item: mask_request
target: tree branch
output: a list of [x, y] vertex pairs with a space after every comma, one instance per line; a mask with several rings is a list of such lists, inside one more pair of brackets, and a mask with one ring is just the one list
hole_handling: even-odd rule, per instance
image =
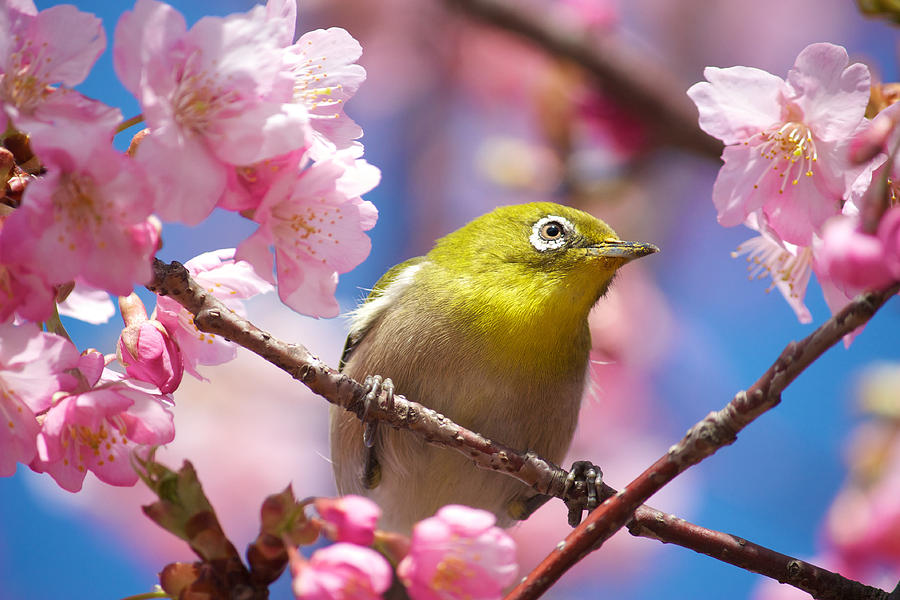
[[569, 60], [581, 66], [600, 83], [604, 93], [639, 116], [648, 126], [648, 130], [659, 136], [660, 141], [715, 159], [721, 156], [723, 145], [703, 132], [697, 127], [697, 111], [686, 95], [686, 85], [672, 76], [671, 71], [657, 58], [643, 55], [612, 34], [600, 35], [586, 28], [576, 29], [554, 17], [551, 8], [539, 11], [517, 0], [445, 0], [447, 4], [475, 18], [520, 36], [534, 43], [552, 55]]
[[900, 289], [900, 282], [884, 290], [861, 294], [802, 341], [789, 343], [777, 360], [748, 390], [739, 392], [722, 410], [713, 412], [690, 429], [683, 439], [621, 491], [607, 500], [596, 509], [533, 571], [507, 596], [507, 600], [536, 599], [578, 561], [599, 546], [627, 523], [637, 508], [678, 474], [736, 440], [737, 433], [760, 415], [778, 404], [781, 392], [809, 365], [843, 337], [868, 321], [883, 304]]

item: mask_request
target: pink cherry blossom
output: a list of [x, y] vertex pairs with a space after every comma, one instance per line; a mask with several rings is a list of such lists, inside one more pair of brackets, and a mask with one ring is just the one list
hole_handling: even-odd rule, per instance
[[48, 172], [27, 186], [21, 207], [7, 218], [0, 235], [0, 261], [39, 272], [48, 283], [56, 285], [79, 279], [92, 286], [120, 295], [129, 295], [134, 285], [148, 282], [151, 277], [150, 260], [156, 249], [159, 233], [158, 228], [151, 219], [152, 196], [143, 172], [133, 161], [110, 146], [110, 133], [105, 126], [95, 128], [85, 125], [78, 135], [60, 135], [51, 142], [46, 136], [38, 153]]
[[55, 122], [60, 110], [65, 113], [69, 101], [79, 102], [85, 99], [73, 91], [50, 87], [58, 82], [70, 87], [82, 82], [105, 47], [105, 36], [100, 19], [71, 5], [58, 5], [39, 12], [31, 1], [4, 3], [0, 11], [0, 105], [0, 130], [6, 130], [8, 118], [20, 129], [28, 131], [31, 121]]
[[864, 126], [864, 112], [868, 102], [870, 77], [867, 67], [859, 62], [850, 66], [846, 49], [831, 44], [817, 43], [806, 47], [800, 54], [785, 81], [762, 70], [741, 66], [722, 69], [708, 66], [704, 73], [708, 81], [697, 83], [687, 93], [699, 108], [701, 129], [727, 144], [722, 156], [724, 164], [714, 185], [713, 198], [721, 225], [732, 226], [742, 223], [750, 214], [761, 210], [761, 220], [782, 240], [800, 246], [809, 246], [828, 218], [839, 213], [852, 185], [861, 177], [866, 187], [876, 162], [854, 167], [846, 159], [848, 140]]
[[35, 415], [49, 408], [54, 393], [73, 383], [73, 378], [65, 372], [78, 364], [78, 352], [72, 344], [60, 336], [43, 332], [33, 324], [16, 325], [0, 323], [0, 424], [0, 476], [11, 476], [15, 471], [17, 462], [28, 463], [34, 458], [39, 427]]
[[[17, 315], [27, 320], [38, 322], [46, 320], [51, 317], [56, 297], [56, 292], [53, 288], [41, 275], [22, 265], [9, 265], [0, 263], [0, 322], [4, 322], [10, 319], [13, 315]], [[5, 217], [0, 217], [0, 238], [4, 227]]]
[[94, 325], [107, 323], [116, 311], [108, 293], [102, 290], [93, 287], [81, 281], [76, 281], [75, 287], [66, 297], [64, 301], [58, 304], [58, 311], [60, 315], [74, 318]]
[[364, 232], [374, 227], [378, 212], [371, 203], [361, 199], [360, 195], [372, 189], [379, 181], [380, 171], [364, 161], [355, 159], [349, 150], [317, 163], [301, 172], [286, 174], [274, 184], [253, 216], [260, 228], [239, 246], [237, 256], [251, 263], [261, 277], [271, 277], [273, 262], [269, 247], [274, 245], [274, 266], [277, 272], [279, 296], [285, 304], [301, 313], [316, 317], [335, 317], [340, 309], [334, 295], [339, 273], [347, 272], [364, 260], [371, 248], [371, 242]]
[[80, 490], [87, 471], [92, 471], [100, 480], [112, 485], [131, 486], [139, 479], [131, 464], [130, 454], [141, 448], [168, 443], [174, 438], [173, 416], [163, 403], [169, 401], [168, 397], [159, 395], [156, 390], [144, 388], [112, 371], [102, 368], [103, 356], [94, 351], [83, 356], [79, 369], [82, 375], [80, 384], [67, 394], [58, 395], [45, 415], [37, 441], [37, 454], [30, 467], [37, 472], [47, 472], [62, 488], [72, 492]]
[[330, 524], [333, 528], [333, 537], [336, 541], [368, 546], [373, 543], [377, 522], [381, 515], [381, 509], [372, 501], [364, 497], [353, 495], [348, 495], [338, 498], [316, 498], [314, 505], [321, 518]]
[[360, 45], [346, 30], [339, 28], [313, 30], [304, 34], [286, 50], [286, 61], [294, 76], [294, 100], [308, 109], [312, 128], [312, 145], [309, 151], [313, 160], [323, 160], [338, 150], [356, 147], [357, 157], [362, 153], [360, 144], [353, 141], [362, 136], [362, 129], [344, 113], [344, 105], [355, 93], [366, 77], [366, 70], [356, 63], [363, 51]]
[[309, 121], [306, 109], [293, 101], [293, 77], [284, 64], [282, 43], [285, 39], [285, 26], [262, 6], [225, 17], [204, 17], [188, 30], [183, 16], [170, 6], [153, 0], [138, 0], [133, 11], [125, 12], [115, 29], [114, 66], [122, 82], [139, 100], [150, 133], [138, 146], [137, 157], [152, 173], [159, 192], [156, 209], [161, 218], [195, 224], [204, 219], [221, 198], [229, 181], [229, 171], [302, 148], [307, 144]]
[[440, 509], [435, 516], [422, 520], [414, 526], [409, 554], [398, 564], [397, 572], [413, 600], [442, 600], [461, 599], [472, 600], [500, 598], [503, 590], [516, 577], [515, 543], [502, 529], [495, 526], [495, 516], [485, 511], [458, 505], [449, 505]]
[[[196, 281], [238, 314], [244, 315], [245, 311], [241, 300], [273, 289], [271, 285], [259, 277], [247, 262], [234, 260], [234, 249], [225, 249], [202, 254], [188, 261], [185, 266]], [[206, 379], [195, 369], [199, 365], [216, 365], [232, 360], [236, 354], [236, 346], [223, 338], [199, 331], [194, 324], [192, 315], [173, 299], [162, 296], [157, 298], [157, 306], [153, 317], [163, 325], [182, 353], [184, 368], [187, 372], [201, 380]]]
[[158, 320], [148, 320], [142, 301], [133, 292], [130, 296], [118, 299], [125, 326], [121, 334], [117, 346], [117, 358], [125, 366], [126, 372], [130, 377], [153, 384], [164, 394], [174, 392], [181, 382], [184, 368], [180, 350], [163, 325]]
[[295, 597], [299, 600], [380, 600], [390, 586], [392, 577], [390, 566], [383, 556], [371, 549], [353, 544], [340, 542], [315, 552], [308, 562], [292, 561], [293, 589]]

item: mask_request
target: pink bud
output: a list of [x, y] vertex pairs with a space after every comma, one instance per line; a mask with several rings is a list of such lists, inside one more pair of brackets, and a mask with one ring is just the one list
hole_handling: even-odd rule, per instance
[[840, 289], [852, 296], [860, 290], [882, 287], [894, 279], [886, 257], [884, 245], [881, 238], [861, 232], [858, 227], [858, 220], [850, 217], [836, 217], [826, 223], [823, 233], [823, 241], [817, 257], [821, 273], [826, 276]]
[[375, 503], [364, 497], [353, 495], [348, 495], [340, 498], [316, 498], [314, 505], [321, 518], [328, 522], [334, 528], [333, 536], [336, 541], [345, 542], [366, 546], [371, 545], [374, 539], [375, 528], [382, 511]]
[[307, 563], [297, 558], [291, 561], [291, 571], [294, 575], [293, 590], [297, 600], [379, 600], [391, 584], [391, 567], [383, 557], [372, 549], [348, 543], [337, 543], [326, 548], [317, 550]]
[[495, 517], [486, 511], [458, 505], [449, 505], [440, 509], [435, 516], [425, 519], [414, 526], [409, 554], [398, 565], [397, 572], [413, 600], [487, 600], [501, 597], [503, 589], [512, 582], [518, 569], [515, 559], [515, 543], [503, 530], [495, 526]]
[[156, 385], [162, 393], [171, 393], [179, 386], [183, 375], [183, 360], [178, 346], [159, 321], [146, 319], [138, 324], [125, 326], [117, 344], [117, 357], [124, 366], [129, 376]]

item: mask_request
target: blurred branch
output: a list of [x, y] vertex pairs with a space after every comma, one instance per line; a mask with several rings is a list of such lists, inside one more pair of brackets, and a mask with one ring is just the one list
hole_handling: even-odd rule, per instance
[[722, 151], [722, 144], [699, 129], [696, 109], [686, 95], [687, 85], [673, 77], [670, 70], [655, 57], [643, 55], [613, 35], [599, 35], [586, 28], [573, 28], [570, 22], [563, 23], [555, 18], [550, 5], [540, 11], [517, 0], [444, 0], [447, 4], [479, 20], [514, 33], [534, 43], [549, 53], [576, 63], [597, 79], [605, 94], [640, 117], [661, 141], [718, 160]]
[[785, 555], [730, 534], [707, 529], [649, 507], [641, 506], [636, 511], [628, 529], [632, 535], [656, 539], [664, 543], [672, 543], [695, 551], [746, 570], [760, 574], [807, 592], [814, 598], [822, 600], [893, 600], [892, 596], [880, 589], [868, 586], [801, 560]]
[[[840, 589], [846, 599], [886, 599], [886, 593], [727, 534], [709, 530], [640, 504], [628, 505], [640, 494], [645, 499], [686, 468], [713, 453], [720, 446], [734, 442], [737, 432], [754, 418], [777, 403], [781, 390], [830, 346], [847, 333], [866, 322], [900, 285], [888, 290], [861, 295], [800, 343], [790, 343], [778, 360], [748, 392], [741, 392], [724, 410], [713, 413], [689, 431], [687, 437], [621, 493], [604, 484], [602, 497], [610, 497], [567, 538], [561, 550], [547, 558], [537, 569], [542, 569], [551, 560], [549, 575], [533, 571], [511, 597], [534, 598], [553, 583], [572, 563], [559, 563], [557, 556], [570, 557], [565, 551], [577, 547], [576, 561], [629, 521], [632, 534], [682, 546], [803, 589], [818, 598], [832, 598], [827, 590]], [[147, 287], [158, 294], [172, 297], [194, 315], [194, 322], [200, 331], [217, 334], [250, 350], [290, 374], [326, 400], [363, 417], [365, 387], [328, 366], [301, 345], [282, 342], [225, 307], [217, 298], [193, 281], [182, 264], [154, 260], [154, 279]], [[370, 409], [367, 417], [414, 432], [432, 445], [456, 449], [480, 467], [504, 473], [530, 485], [537, 492], [567, 500], [584, 502], [586, 495], [582, 481], [564, 496], [567, 471], [533, 453], [519, 451], [464, 428], [432, 410], [396, 394], [393, 409], [387, 410], [384, 395]], [[609, 532], [596, 543], [589, 536], [592, 531]], [[542, 576], [555, 578], [541, 582]]]
[[689, 430], [683, 439], [621, 491], [604, 502], [595, 510], [507, 596], [507, 600], [521, 600], [538, 598], [572, 566], [604, 542], [629, 521], [634, 513], [646, 500], [683, 471], [736, 440], [738, 432], [759, 416], [779, 403], [781, 393], [798, 375], [845, 335], [867, 322], [884, 303], [900, 289], [900, 283], [895, 283], [888, 289], [861, 294], [800, 342], [790, 342], [776, 361], [748, 390], [739, 392], [722, 410], [711, 413]]

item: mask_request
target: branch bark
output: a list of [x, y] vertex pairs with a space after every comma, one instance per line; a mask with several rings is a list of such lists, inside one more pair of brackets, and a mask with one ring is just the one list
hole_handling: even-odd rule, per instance
[[782, 391], [807, 367], [844, 336], [867, 322], [884, 303], [900, 289], [900, 282], [884, 290], [861, 294], [802, 341], [789, 343], [776, 361], [748, 390], [739, 392], [723, 409], [711, 413], [689, 430], [683, 439], [622, 490], [599, 506], [507, 596], [507, 600], [523, 600], [538, 598], [573, 565], [590, 552], [596, 549], [630, 520], [633, 514], [646, 500], [683, 471], [736, 440], [737, 433], [759, 416], [779, 403]]
[[[717, 448], [734, 441], [737, 432], [759, 414], [777, 404], [781, 390], [807, 366], [844, 335], [867, 321], [898, 288], [899, 284], [888, 290], [862, 295], [800, 343], [790, 343], [778, 360], [748, 392], [740, 392], [729, 405], [695, 425], [681, 442], [621, 493], [604, 484], [603, 497], [609, 498], [567, 538], [561, 551], [549, 557], [509, 596], [535, 598], [554, 582], [573, 563], [565, 563], [573, 549], [579, 549], [576, 560], [590, 551], [592, 531], [609, 531], [604, 540], [630, 520], [631, 534], [679, 545], [792, 585], [823, 599], [838, 598], [831, 591], [840, 589], [842, 598], [884, 600], [888, 594], [815, 566], [730, 535], [701, 527], [646, 506], [625, 504], [640, 494], [650, 495], [683, 470], [714, 452]], [[285, 371], [330, 402], [356, 414], [360, 419], [363, 414], [365, 389], [359, 383], [329, 367], [301, 345], [280, 341], [228, 309], [214, 296], [193, 281], [181, 263], [154, 260], [154, 280], [147, 287], [158, 294], [172, 297], [194, 315], [194, 323], [201, 331], [217, 334], [254, 352]], [[387, 410], [383, 395], [369, 411], [368, 418], [412, 431], [433, 445], [455, 449], [469, 457], [478, 467], [500, 471], [527, 484], [540, 493], [584, 503], [586, 489], [579, 483], [564, 497], [566, 470], [530, 452], [524, 453], [459, 426], [442, 415], [398, 394], [394, 396], [394, 408]], [[611, 521], [624, 513], [624, 520]]]
[[716, 160], [720, 157], [723, 147], [720, 142], [702, 132], [697, 126], [697, 111], [686, 95], [687, 86], [673, 76], [659, 58], [643, 55], [613, 34], [601, 35], [586, 28], [574, 29], [572, 24], [555, 18], [549, 8], [539, 11], [517, 0], [444, 0], [452, 7], [474, 18], [513, 33], [532, 42], [554, 56], [567, 59], [581, 66], [598, 81], [605, 94], [638, 115], [661, 141]]

